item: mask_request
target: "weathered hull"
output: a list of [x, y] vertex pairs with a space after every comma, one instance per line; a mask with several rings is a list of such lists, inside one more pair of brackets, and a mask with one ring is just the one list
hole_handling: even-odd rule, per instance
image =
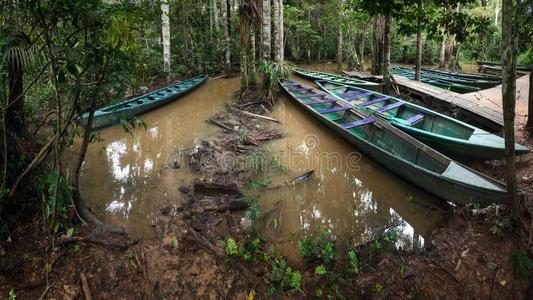
[[[206, 81], [208, 77], [207, 75], [202, 75], [168, 86], [138, 97], [124, 101], [123, 103], [128, 105], [131, 103], [130, 107], [119, 109], [105, 113], [106, 108], [105, 107], [96, 111], [93, 119], [92, 130], [102, 129], [120, 123], [120, 121], [140, 115], [161, 107], [194, 90]], [[170, 88], [179, 89], [180, 84], [189, 84], [190, 80], [195, 80], [192, 84], [183, 90], [172, 93], [168, 93], [158, 99], [150, 101], [142, 101], [146, 98], [155, 95], [159, 92]], [[88, 118], [88, 113], [85, 113], [79, 122], [82, 126], [87, 126]]]
[[[441, 198], [462, 206], [472, 203], [477, 203], [483, 206], [487, 206], [493, 203], [503, 203], [507, 192], [482, 188], [478, 188], [468, 184], [452, 180], [442, 175], [420, 167], [399, 157], [395, 156], [365, 140], [356, 136], [320, 115], [308, 106], [293, 98], [284, 87], [284, 89], [295, 102], [332, 130], [351, 144], [362, 153], [393, 173], [407, 181]], [[384, 122], [383, 126], [388, 126]]]
[[[347, 82], [332, 78], [331, 79], [327, 79], [326, 76], [315, 76], [308, 74], [310, 73], [300, 71], [295, 69], [295, 73], [300, 76], [307, 79], [312, 80], [328, 80], [334, 82], [348, 85], [366, 89], [376, 91], [383, 85], [378, 84], [378, 83], [362, 81], [363, 80], [356, 80], [361, 82], [352, 81], [354, 82]], [[350, 77], [345, 79], [350, 80]], [[337, 76], [340, 77], [342, 76]]]

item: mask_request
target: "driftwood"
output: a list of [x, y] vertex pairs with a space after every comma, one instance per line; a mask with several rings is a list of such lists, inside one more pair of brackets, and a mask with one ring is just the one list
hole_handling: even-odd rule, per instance
[[[234, 199], [230, 200], [226, 200], [216, 201], [215, 203], [202, 207], [205, 211], [218, 211], [216, 212], [233, 211], [247, 209], [249, 206], [248, 202], [247, 202], [243, 199]], [[202, 200], [199, 202], [201, 202], [206, 200]], [[223, 202], [221, 203], [216, 203], [217, 202]]]
[[406, 222], [402, 221], [396, 221], [387, 226], [379, 226], [374, 229], [375, 231], [369, 239], [358, 244], [355, 248], [359, 249], [365, 247], [374, 241], [378, 240], [385, 236], [385, 234], [404, 224]]
[[263, 104], [267, 104], [267, 101], [261, 100], [262, 101], [257, 101], [245, 103], [237, 106], [239, 108], [243, 108], [252, 106], [257, 105]]
[[307, 182], [313, 176], [315, 171], [311, 169], [311, 171], [306, 172], [301, 175], [295, 177], [288, 181], [286, 181], [282, 184], [272, 185], [267, 188], [269, 189], [275, 189], [286, 186], [294, 186], [304, 182]]
[[237, 110], [241, 113], [253, 118], [261, 120], [273, 122], [281, 124], [282, 123], [278, 120], [274, 118], [261, 115], [255, 114], [247, 111], [241, 110]]
[[83, 271], [82, 273], [81, 271], [80, 276], [81, 286], [86, 300], [91, 300], [93, 299], [91, 291], [86, 277]]
[[237, 132], [236, 130], [232, 128], [227, 125], [213, 119], [214, 118], [210, 118], [206, 121], [208, 122], [218, 126], [222, 128], [231, 132]]
[[196, 179], [193, 184], [194, 196], [203, 195], [221, 195], [219, 194], [230, 195], [236, 198], [241, 198], [243, 195], [235, 183], [225, 183], [209, 182], [198, 179]]

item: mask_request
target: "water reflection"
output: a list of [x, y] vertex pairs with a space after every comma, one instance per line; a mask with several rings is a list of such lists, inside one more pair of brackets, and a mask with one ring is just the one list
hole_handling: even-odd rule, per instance
[[101, 132], [102, 142], [90, 145], [80, 178], [80, 187], [83, 197], [99, 216], [108, 222], [123, 225], [135, 233], [147, 235], [153, 234], [151, 226], [158, 210], [177, 201], [177, 189], [179, 185], [188, 184], [193, 178], [183, 168], [175, 170], [161, 168], [176, 148], [188, 148], [205, 135], [215, 131], [205, 121], [208, 117], [222, 109], [224, 102], [230, 99], [239, 86], [239, 79], [211, 80], [191, 93], [157, 110], [142, 116], [147, 126], [147, 130], [140, 128], [135, 130], [131, 136], [119, 126], [111, 127]]
[[423, 245], [424, 240], [422, 236], [437, 226], [442, 219], [440, 212], [433, 210], [428, 212], [427, 207], [406, 199], [413, 197], [419, 203], [441, 207], [442, 201], [402, 180], [359, 154], [355, 149], [302, 110], [286, 97], [282, 97], [273, 115], [289, 130], [287, 138], [274, 142], [269, 148], [272, 153], [276, 153], [289, 168], [289, 174], [273, 179], [279, 182], [311, 170], [315, 170], [316, 177], [310, 181], [300, 185], [272, 190], [260, 196], [260, 202], [265, 210], [269, 209], [278, 201], [282, 201], [282, 208], [273, 227], [271, 222], [263, 230], [266, 235], [277, 241], [283, 251], [294, 259], [294, 242], [304, 235], [320, 229], [330, 232], [338, 241], [337, 245], [341, 248], [357, 245], [371, 238], [377, 231], [394, 222], [403, 221], [402, 225], [397, 227], [400, 237], [396, 246], [409, 249], [416, 245]]

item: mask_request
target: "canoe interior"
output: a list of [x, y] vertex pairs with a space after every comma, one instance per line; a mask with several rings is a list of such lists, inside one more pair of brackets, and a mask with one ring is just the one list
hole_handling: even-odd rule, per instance
[[[474, 132], [475, 128], [467, 126], [459, 122], [454, 121], [413, 105], [402, 105], [402, 106], [380, 113], [387, 118], [394, 118], [406, 121], [411, 118], [416, 116], [422, 114], [423, 118], [409, 126], [436, 134], [443, 135], [459, 139], [468, 140]], [[362, 97], [348, 100], [351, 104], [360, 106], [373, 101], [371, 100], [387, 97], [388, 99], [364, 106], [365, 109], [372, 111], [377, 111], [381, 108], [397, 102], [405, 102], [396, 98], [354, 87], [340, 85], [333, 83], [319, 82], [325, 89], [338, 97], [343, 98], [343, 94], [367, 95]]]
[[[379, 148], [403, 159], [422, 168], [427, 169], [435, 173], [442, 174], [447, 168], [450, 161], [427, 152], [422, 148], [417, 146], [416, 144], [410, 143], [396, 132], [394, 132], [385, 127], [379, 122], [374, 122], [347, 129], [351, 134], [370, 143]], [[335, 112], [323, 114], [321, 115], [338, 126], [362, 120], [367, 117], [352, 110]], [[303, 91], [289, 92], [305, 105], [320, 100], [321, 96], [300, 98], [299, 97], [307, 94], [310, 92]], [[319, 113], [318, 111], [339, 106], [339, 102], [308, 106], [313, 110]]]

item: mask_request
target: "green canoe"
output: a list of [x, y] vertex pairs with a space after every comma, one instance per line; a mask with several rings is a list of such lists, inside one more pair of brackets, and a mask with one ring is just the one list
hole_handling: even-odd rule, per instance
[[470, 203], [477, 203], [484, 207], [494, 203], [502, 203], [506, 196], [506, 189], [503, 184], [450, 159], [380, 119], [373, 117], [341, 100], [330, 98], [323, 92], [294, 81], [285, 81], [280, 84], [294, 101], [319, 120], [349, 142], [362, 153], [395, 174], [429, 192], [459, 205], [466, 205]]
[[[498, 63], [481, 61], [477, 61], [478, 66], [484, 66], [497, 67], [501, 68], [502, 66], [502, 64]], [[517, 65], [517, 70], [522, 71], [528, 72], [532, 70], [533, 70], [533, 64], [529, 64], [531, 65]]]
[[377, 90], [381, 85], [377, 83], [360, 80], [332, 74], [323, 72], [308, 70], [298, 68], [293, 71], [297, 74], [305, 78], [313, 80], [327, 80], [340, 83], [358, 87], [367, 89], [372, 90]]
[[448, 71], [437, 69], [422, 68], [422, 71], [434, 73], [443, 75], [454, 76], [460, 78], [466, 78], [470, 79], [481, 80], [492, 81], [500, 83], [502, 79], [501, 76], [495, 75], [485, 74], [479, 73], [457, 72]]
[[[504, 138], [431, 110], [394, 97], [367, 90], [326, 81], [315, 81], [322, 89], [332, 95], [357, 107], [368, 111], [386, 120], [396, 127], [416, 138], [431, 147], [453, 158], [460, 160], [487, 160], [502, 159], [505, 155], [505, 143]], [[520, 155], [530, 152], [526, 146], [515, 144], [515, 154]]]
[[[147, 112], [162, 106], [191, 91], [206, 81], [208, 77], [207, 75], [198, 75], [198, 76], [176, 83], [137, 97], [112, 105], [96, 110], [94, 114], [92, 130], [101, 129], [119, 123], [121, 119], [127, 119]], [[84, 113], [79, 121], [83, 126], [87, 125], [89, 113]]]
[[[459, 93], [466, 93], [475, 92], [480, 90], [480, 88], [453, 82], [448, 81], [440, 78], [432, 77], [428, 76], [424, 74], [421, 74], [421, 82], [436, 86], [445, 89], [453, 91]], [[414, 80], [415, 76], [415, 72], [408, 69], [402, 68], [392, 67], [392, 73], [399, 76], [404, 77], [408, 79]]]

